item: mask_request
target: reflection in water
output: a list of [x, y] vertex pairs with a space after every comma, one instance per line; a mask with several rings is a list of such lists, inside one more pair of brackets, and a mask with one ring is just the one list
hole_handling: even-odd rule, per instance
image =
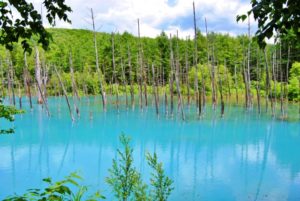
[[[116, 155], [116, 150], [120, 144], [118, 140], [119, 134], [123, 132], [131, 136], [136, 168], [142, 173], [144, 179], [149, 183], [150, 170], [145, 159], [145, 154], [156, 152], [163, 163], [167, 173], [174, 181], [175, 189], [171, 196], [171, 200], [177, 201], [182, 200], [269, 200], [299, 200], [300, 176], [300, 159], [298, 155], [300, 148], [300, 123], [279, 122], [249, 111], [246, 115], [242, 109], [234, 107], [228, 109], [224, 118], [220, 120], [219, 111], [213, 112], [207, 107], [205, 116], [200, 120], [194, 120], [193, 107], [186, 114], [190, 121], [184, 122], [177, 119], [166, 118], [162, 114], [159, 119], [155, 114], [155, 108], [144, 108], [143, 113], [138, 107], [133, 110], [120, 108], [120, 113], [109, 107], [106, 113], [102, 112], [98, 99], [91, 101], [89, 107], [84, 107], [87, 102], [86, 98], [81, 100], [81, 119], [72, 125], [69, 118], [66, 107], [60, 99], [54, 100], [49, 99], [50, 111], [56, 111], [60, 106], [60, 113], [55, 114], [49, 119], [41, 108], [35, 106], [35, 112], [26, 114], [21, 119], [17, 117], [16, 124], [16, 134], [0, 138], [0, 152], [2, 156], [0, 163], [0, 199], [14, 192], [22, 193], [26, 189], [41, 186], [41, 179], [49, 176], [57, 180], [74, 171], [79, 171], [85, 179], [85, 183], [95, 190], [101, 189], [106, 196], [111, 199], [111, 191], [105, 182], [112, 160]], [[93, 111], [94, 116], [91, 122], [89, 118], [89, 111]]]

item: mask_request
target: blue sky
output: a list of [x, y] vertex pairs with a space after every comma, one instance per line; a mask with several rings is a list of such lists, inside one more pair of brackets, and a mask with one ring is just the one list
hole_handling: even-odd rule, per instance
[[[193, 36], [193, 15], [192, 4], [193, 0], [66, 0], [66, 3], [72, 7], [73, 11], [70, 15], [73, 24], [69, 24], [62, 22], [57, 22], [57, 27], [91, 29], [90, 8], [93, 8], [95, 17], [96, 26], [99, 31], [111, 32], [114, 31], [122, 32], [127, 31], [137, 36], [137, 18], [140, 18], [141, 28], [141, 36], [155, 37], [163, 30], [169, 34], [175, 34], [178, 29], [179, 36], [183, 38], [187, 36]], [[206, 17], [208, 24], [208, 30], [235, 35], [247, 33], [247, 23], [236, 23], [236, 15], [245, 13], [251, 8], [250, 4], [250, 0], [194, 0], [196, 5], [197, 25], [203, 33], [205, 30], [205, 25], [204, 20]], [[252, 35], [255, 30], [256, 24], [252, 18], [251, 23]], [[32, 0], [35, 6], [40, 7], [42, 0]]]

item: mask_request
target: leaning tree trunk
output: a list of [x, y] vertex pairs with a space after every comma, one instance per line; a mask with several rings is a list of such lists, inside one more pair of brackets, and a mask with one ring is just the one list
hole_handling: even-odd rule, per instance
[[73, 120], [71, 121], [75, 121], [75, 119], [73, 115], [69, 100], [69, 99], [67, 95], [67, 91], [65, 89], [64, 85], [58, 72], [55, 66], [54, 65], [54, 69], [57, 75], [59, 82], [64, 94], [68, 107], [71, 119]]

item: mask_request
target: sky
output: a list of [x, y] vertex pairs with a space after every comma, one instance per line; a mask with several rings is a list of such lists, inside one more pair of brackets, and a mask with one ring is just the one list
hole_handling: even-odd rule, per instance
[[[91, 8], [93, 9], [97, 31], [106, 32], [118, 32], [122, 33], [125, 31], [132, 33], [133, 35], [137, 35], [137, 19], [140, 18], [140, 24], [141, 36], [156, 37], [163, 31], [169, 34], [176, 34], [178, 29], [179, 37], [184, 38], [188, 36], [193, 36], [193, 0], [66, 0], [66, 3], [72, 8], [73, 12], [69, 14], [72, 24], [69, 24], [58, 20], [55, 27], [64, 28], [92, 29], [91, 18]], [[194, 0], [196, 9], [197, 26], [205, 35], [205, 19], [206, 17], [209, 32], [213, 31], [232, 35], [247, 34], [247, 22], [236, 22], [236, 16], [239, 14], [245, 14], [251, 7], [250, 0]], [[31, 0], [36, 9], [40, 10], [42, 0]], [[257, 24], [251, 18], [251, 34], [254, 34]]]

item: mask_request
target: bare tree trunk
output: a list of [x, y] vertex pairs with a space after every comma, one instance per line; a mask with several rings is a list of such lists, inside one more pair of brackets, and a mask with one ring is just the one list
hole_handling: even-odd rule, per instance
[[186, 78], [187, 94], [187, 98], [188, 106], [190, 106], [190, 88], [189, 83], [190, 85], [189, 80], [189, 64], [188, 59], [187, 48], [185, 51], [185, 60], [186, 74]]
[[174, 57], [173, 52], [172, 41], [172, 37], [170, 34], [170, 66], [171, 68], [169, 80], [170, 80], [170, 102], [171, 106], [170, 110], [170, 114], [173, 115], [174, 102], [173, 97], [173, 84], [174, 80], [173, 82], [174, 76]]
[[[276, 57], [276, 50], [274, 54], [273, 52], [272, 61], [272, 69], [271, 71], [274, 84], [273, 91], [271, 87], [271, 104], [272, 114], [273, 118], [275, 115], [275, 111], [276, 97], [276, 77], [275, 73]], [[275, 99], [275, 103], [274, 105], [274, 101]]]
[[133, 84], [132, 71], [131, 56], [129, 46], [128, 44], [128, 57], [129, 73], [129, 78], [130, 86], [131, 102], [131, 106], [134, 107], [134, 89]]
[[167, 117], [168, 113], [168, 100], [166, 88], [164, 78], [165, 77], [164, 74], [164, 68], [162, 72], [163, 74], [162, 86], [164, 87], [164, 95], [165, 109], [165, 114]]
[[103, 108], [104, 111], [106, 111], [106, 94], [105, 90], [103, 86], [102, 79], [101, 71], [99, 67], [98, 51], [97, 47], [96, 32], [95, 28], [94, 17], [92, 8], [91, 7], [92, 22], [93, 26], [94, 40], [95, 55], [96, 61], [96, 68], [99, 78], [100, 88], [102, 100]]
[[156, 94], [157, 90], [157, 83], [155, 83], [155, 73], [154, 66], [152, 63], [152, 72], [153, 86], [153, 94], [155, 99], [156, 113], [158, 116], [159, 114], [159, 108], [158, 103], [157, 92]]
[[225, 106], [223, 98], [223, 94], [222, 79], [220, 73], [219, 67], [218, 69], [218, 73], [219, 87], [220, 92], [221, 104], [221, 117], [225, 116], [224, 115], [224, 110]]
[[32, 109], [33, 108], [32, 103], [32, 98], [30, 84], [31, 83], [30, 79], [30, 75], [28, 71], [28, 67], [27, 60], [26, 51], [24, 54], [24, 67], [23, 71], [24, 79], [24, 84], [26, 88], [28, 98], [29, 98], [30, 109]]
[[119, 113], [119, 95], [118, 86], [119, 84], [117, 79], [116, 76], [117, 70], [116, 72], [115, 56], [114, 38], [114, 33], [112, 33], [112, 38], [111, 36], [112, 44], [112, 55], [113, 71], [113, 80], [112, 84], [114, 84], [115, 82], [116, 86], [116, 102], [117, 110]]
[[56, 73], [61, 87], [63, 91], [64, 95], [65, 96], [66, 100], [69, 110], [72, 121], [75, 121], [75, 119], [73, 115], [69, 100], [67, 95], [67, 91], [65, 89], [64, 85], [58, 72], [55, 66], [54, 65], [54, 69]]
[[260, 71], [259, 67], [260, 63], [260, 59], [259, 50], [257, 50], [257, 61], [256, 72], [257, 76], [256, 89], [257, 99], [258, 113], [261, 114], [261, 110], [260, 97]]
[[[72, 58], [72, 54], [70, 50], [69, 63], [70, 67], [70, 71], [72, 82], [72, 86], [73, 102], [76, 113], [78, 117], [80, 116], [80, 112], [76, 102], [78, 99], [79, 102], [79, 96], [77, 90], [77, 88], [74, 75], [73, 65]], [[77, 97], [77, 100], [76, 99]]]
[[138, 46], [139, 44], [138, 51], [138, 63], [140, 68], [139, 79], [139, 83], [140, 99], [140, 107], [142, 110], [143, 106], [143, 92], [142, 85], [143, 79], [142, 81], [143, 77], [143, 63], [141, 49], [142, 48], [141, 45], [140, 32], [140, 28], [139, 19], [137, 20], [138, 26], [138, 42], [139, 40]]
[[212, 76], [212, 100], [213, 110], [217, 109], [216, 108], [217, 102], [216, 94], [217, 90], [216, 91], [215, 75], [215, 65], [214, 50], [214, 46], [213, 44], [212, 51], [212, 66], [211, 64], [212, 68], [211, 72]]
[[[264, 50], [265, 65], [266, 69], [266, 112], [268, 109], [268, 101], [270, 93], [270, 77], [269, 73], [268, 60], [267, 54], [265, 48]], [[272, 103], [272, 99], [271, 97], [271, 101]]]
[[42, 99], [43, 94], [42, 89], [41, 70], [41, 65], [39, 55], [39, 51], [37, 47], [35, 47], [35, 78], [38, 86], [41, 90], [38, 91], [38, 101], [37, 99], [38, 104], [42, 104], [43, 102], [43, 97]]
[[[289, 76], [289, 72], [290, 56], [290, 46], [288, 46], [288, 53], [287, 58], [288, 56], [287, 60], [286, 71], [286, 79], [285, 90], [286, 106], [286, 111], [288, 111], [288, 105], [289, 101], [288, 94], [288, 88]], [[286, 117], [288, 117], [288, 112], [286, 112]]]
[[194, 25], [194, 57], [195, 75], [195, 89], [196, 105], [198, 108], [198, 114], [200, 117], [202, 112], [201, 109], [201, 105], [199, 97], [200, 97], [199, 93], [198, 82], [198, 60], [197, 56], [198, 52], [197, 45], [197, 30], [196, 19], [195, 8], [195, 4], [193, 1], [193, 7]]
[[238, 92], [237, 79], [237, 71], [236, 73], [237, 68], [236, 70], [237, 66], [235, 63], [234, 70], [235, 84], [235, 88], [236, 100], [236, 104], [238, 104], [239, 100], [238, 96]]
[[180, 103], [180, 107], [182, 116], [182, 119], [185, 120], [185, 116], [183, 107], [184, 107], [183, 103], [183, 99], [181, 95], [180, 87], [179, 74], [179, 55], [178, 38], [178, 30], [177, 32], [177, 36], [176, 53], [176, 63], [175, 67], [176, 65], [175, 74], [175, 79], [177, 91], [178, 98]]
[[283, 87], [284, 83], [283, 78], [283, 73], [282, 62], [281, 64], [282, 60], [282, 54], [281, 50], [282, 44], [280, 40], [280, 45], [279, 60], [279, 65], [280, 65], [278, 69], [280, 69], [280, 102], [281, 114], [284, 119], [285, 114], [284, 107], [284, 93], [283, 89], [284, 85]]
[[21, 85], [19, 82], [18, 86], [19, 98], [19, 108], [22, 109], [22, 96], [21, 89]]
[[248, 107], [252, 107], [252, 101], [251, 84], [250, 67], [250, 60], [251, 54], [250, 56], [251, 50], [251, 43], [250, 26], [250, 17], [248, 17], [248, 34], [249, 42], [248, 46], [247, 61], [247, 85], [248, 103], [247, 102]]
[[121, 57], [121, 67], [123, 80], [123, 84], [125, 92], [125, 98], [126, 108], [128, 108], [128, 98], [127, 89], [127, 85], [125, 73], [125, 69], [124, 68], [122, 56]]

